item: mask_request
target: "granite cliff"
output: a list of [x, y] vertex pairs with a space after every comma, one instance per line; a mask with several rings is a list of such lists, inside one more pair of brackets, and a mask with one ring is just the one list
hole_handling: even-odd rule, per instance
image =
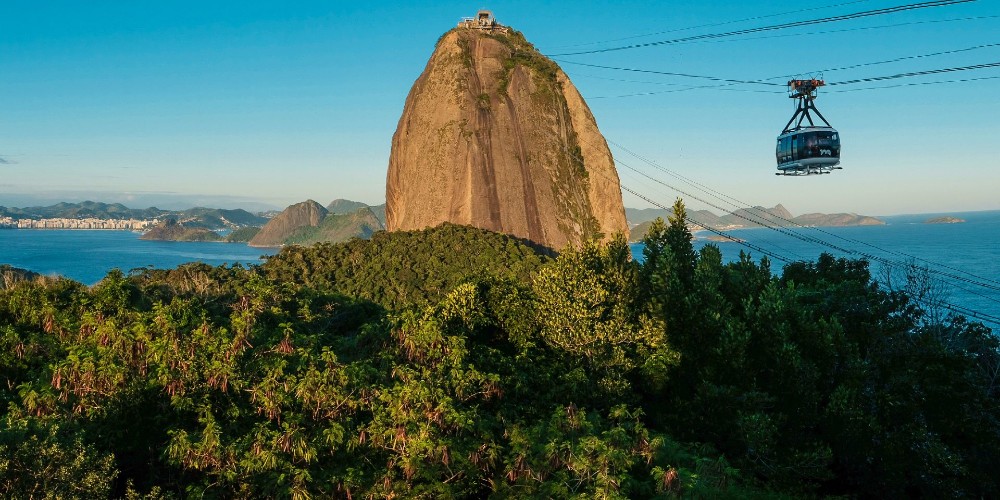
[[390, 231], [423, 229], [447, 222], [473, 226], [520, 237], [557, 250], [566, 245], [627, 232], [618, 176], [608, 147], [588, 106], [570, 80], [555, 63], [541, 55], [518, 31], [510, 30], [501, 33], [459, 28], [442, 35], [425, 69], [409, 92], [393, 139], [387, 178], [386, 226]]

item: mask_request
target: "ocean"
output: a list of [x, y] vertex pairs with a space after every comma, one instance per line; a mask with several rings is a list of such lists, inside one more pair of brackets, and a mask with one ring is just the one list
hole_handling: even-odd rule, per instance
[[[858, 258], [865, 254], [904, 264], [910, 263], [934, 269], [936, 281], [943, 285], [946, 303], [1000, 319], [1000, 211], [962, 213], [886, 216], [878, 217], [888, 223], [883, 226], [837, 227], [785, 229], [806, 238], [829, 243], [831, 247], [765, 228], [731, 230], [727, 234], [764, 250], [791, 260], [815, 260], [823, 251], [837, 256]], [[90, 230], [10, 230], [0, 230], [0, 262], [46, 275], [61, 275], [88, 285], [95, 284], [114, 267], [126, 272], [138, 267], [172, 268], [184, 263], [198, 261], [212, 265], [261, 263], [261, 256], [274, 254], [278, 249], [259, 249], [236, 243], [143, 241], [138, 233], [124, 231]], [[726, 262], [738, 260], [741, 249], [747, 251], [757, 261], [763, 254], [731, 241], [712, 241], [707, 238], [711, 233], [697, 232], [695, 243], [696, 249], [708, 244], [718, 245]], [[942, 215], [965, 219], [965, 223], [945, 224], [925, 224], [925, 220]], [[633, 255], [641, 261], [642, 244], [632, 244]], [[772, 257], [772, 269], [779, 274], [784, 263]], [[873, 261], [872, 274], [877, 279], [880, 275], [880, 265]], [[996, 330], [1000, 330], [1000, 322], [986, 323]]]
[[[766, 251], [793, 261], [814, 261], [823, 251], [839, 257], [861, 258], [867, 253], [874, 279], [882, 276], [882, 265], [876, 259], [884, 259], [903, 265], [912, 264], [929, 269], [934, 280], [943, 290], [943, 301], [993, 318], [979, 318], [996, 331], [1000, 331], [1000, 323], [986, 320], [1000, 318], [1000, 210], [960, 213], [878, 216], [888, 224], [881, 226], [803, 228], [786, 228], [784, 233], [766, 228], [739, 229], [725, 232], [731, 236]], [[756, 262], [763, 256], [759, 250], [751, 250], [742, 244], [730, 241], [714, 241], [707, 239], [712, 233], [700, 231], [695, 234], [695, 248], [714, 243], [719, 247], [726, 262], [737, 261], [741, 250], [748, 252]], [[964, 223], [929, 224], [924, 222], [939, 215], [965, 219]], [[778, 275], [785, 263], [771, 257], [772, 270]], [[642, 259], [642, 244], [632, 244], [632, 253], [638, 260]], [[831, 246], [803, 239], [824, 241]]]
[[0, 264], [7, 264], [44, 275], [59, 275], [90, 285], [95, 284], [111, 270], [117, 268], [126, 273], [135, 268], [150, 266], [163, 269], [176, 267], [181, 264], [196, 261], [216, 266], [224, 264], [260, 264], [262, 256], [276, 253], [277, 249], [253, 248], [241, 243], [148, 241], [139, 239], [140, 234], [128, 231], [110, 230], [0, 229]]

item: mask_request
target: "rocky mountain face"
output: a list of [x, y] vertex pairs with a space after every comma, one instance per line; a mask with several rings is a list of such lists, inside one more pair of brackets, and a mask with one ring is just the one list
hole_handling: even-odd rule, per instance
[[255, 236], [247, 244], [254, 247], [268, 247], [284, 245], [285, 240], [302, 227], [317, 227], [323, 219], [329, 213], [327, 209], [312, 199], [290, 206], [267, 222]]
[[458, 27], [441, 37], [426, 67], [410, 91], [393, 138], [386, 187], [386, 224], [389, 231], [422, 229], [449, 222], [510, 234], [555, 249], [596, 237], [607, 237], [627, 230], [618, 177], [609, 149], [587, 105], [561, 68], [543, 56], [515, 30], [495, 35]]

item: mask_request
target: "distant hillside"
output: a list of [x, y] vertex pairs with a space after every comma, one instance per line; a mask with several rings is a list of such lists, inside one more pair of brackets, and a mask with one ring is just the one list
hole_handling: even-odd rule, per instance
[[344, 214], [351, 213], [361, 208], [365, 208], [370, 207], [366, 203], [342, 199], [335, 199], [325, 208], [332, 214]]
[[[712, 229], [723, 230], [770, 226], [784, 227], [807, 226], [833, 227], [842, 226], [882, 225], [886, 222], [874, 217], [847, 213], [828, 214], [814, 213], [795, 216], [779, 203], [774, 208], [756, 207], [739, 209], [725, 215], [720, 216], [706, 210], [688, 211], [688, 217], [697, 224], [692, 225], [693, 230], [700, 229], [702, 225]], [[631, 229], [629, 237], [630, 241], [639, 241], [645, 234], [651, 221], [661, 216], [665, 221], [670, 214], [667, 210], [655, 209], [625, 209]]]
[[287, 239], [298, 232], [302, 228], [319, 226], [320, 222], [328, 215], [328, 210], [313, 200], [308, 200], [290, 206], [266, 223], [257, 234], [250, 240], [248, 244], [255, 247], [274, 247], [284, 245]]
[[386, 207], [385, 203], [375, 206], [368, 205], [362, 202], [340, 199], [335, 199], [326, 208], [331, 214], [346, 214], [354, 212], [360, 208], [370, 208], [372, 212], [384, 229], [385, 224], [385, 215]]
[[119, 203], [110, 204], [88, 201], [78, 203], [68, 203], [64, 202], [49, 206], [41, 206], [20, 208], [12, 207], [0, 207], [0, 215], [11, 217], [16, 219], [69, 218], [133, 219], [150, 219], [161, 216], [170, 212], [153, 207], [144, 209], [131, 209]]
[[335, 200], [326, 209], [311, 199], [288, 207], [281, 213], [273, 217], [249, 242], [249, 246], [272, 247], [289, 244], [308, 245], [320, 242], [343, 242], [354, 238], [369, 239], [375, 232], [384, 230], [384, 225], [377, 215], [377, 209], [384, 214], [384, 205], [377, 207], [370, 207], [362, 203], [345, 200]]
[[55, 218], [78, 219], [85, 218], [108, 219], [138, 219], [143, 220], [172, 218], [188, 227], [200, 227], [214, 230], [227, 228], [234, 229], [247, 226], [261, 226], [268, 220], [241, 209], [231, 210], [200, 207], [177, 211], [163, 210], [153, 207], [142, 209], [131, 209], [119, 203], [110, 204], [98, 202], [86, 201], [79, 203], [60, 203], [53, 205], [22, 208], [10, 207], [0, 207], [0, 216], [6, 216], [15, 219], [48, 219]]
[[199, 227], [187, 227], [183, 224], [171, 218], [161, 222], [141, 236], [140, 239], [145, 240], [174, 241], [219, 241], [223, 238], [213, 231]]
[[188, 227], [200, 227], [211, 229], [236, 228], [254, 226], [261, 226], [267, 222], [265, 218], [240, 209], [230, 210], [198, 207], [170, 213]]
[[331, 213], [324, 217], [319, 226], [309, 226], [300, 228], [285, 240], [285, 244], [292, 244], [307, 245], [320, 242], [342, 242], [355, 238], [368, 239], [376, 232], [384, 229], [383, 225], [376, 217], [371, 208], [364, 206], [350, 213], [344, 214]]
[[251, 226], [234, 230], [225, 237], [225, 242], [240, 243], [248, 243], [253, 237], [257, 235], [261, 228], [257, 226]]

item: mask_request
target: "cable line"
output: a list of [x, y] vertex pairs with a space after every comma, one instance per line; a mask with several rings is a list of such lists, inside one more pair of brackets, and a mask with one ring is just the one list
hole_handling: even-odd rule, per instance
[[678, 44], [693, 43], [723, 43], [749, 41], [806, 36], [864, 31], [899, 27], [952, 22], [1000, 18], [1000, 15], [991, 15], [987, 16], [970, 16], [958, 18], [928, 20], [920, 21], [913, 21], [880, 25], [817, 31], [798, 33], [784, 33], [734, 39], [701, 40], [699, 41], [683, 42]]
[[972, 82], [976, 81], [1000, 79], [1000, 76], [990, 76], [988, 77], [983, 77], [963, 79], [944, 80], [940, 81], [922, 82], [904, 83], [892, 85], [873, 87], [868, 87], [844, 89], [830, 91], [830, 93], [838, 93], [862, 91], [895, 88], [913, 86], [934, 85], [939, 84]]
[[711, 89], [716, 89], [721, 91], [734, 92], [760, 93], [773, 94], [787, 94], [783, 91], [774, 91], [736, 88], [724, 88], [728, 85], [708, 85], [704, 86], [690, 86], [685, 88], [654, 91], [641, 92], [626, 94], [599, 96], [588, 96], [586, 100], [599, 99], [607, 99], [646, 96], [690, 91], [694, 90]]
[[[917, 55], [899, 57], [891, 59], [862, 63], [846, 66], [811, 71], [808, 73], [822, 73], [839, 71], [864, 67], [879, 65], [924, 58], [958, 53], [1000, 46], [1000, 43], [992, 43], [957, 49]], [[792, 78], [798, 75], [783, 75], [764, 79], [769, 80], [781, 78]]]
[[[607, 96], [592, 96], [587, 99], [602, 99], [654, 95], [687, 91], [701, 89], [716, 89], [732, 91], [783, 94], [783, 91], [773, 91], [746, 89], [728, 89], [724, 88], [737, 84], [748, 84], [785, 87], [785, 84], [766, 81], [783, 77], [781, 76], [770, 77], [764, 80], [741, 80], [673, 72], [609, 66], [569, 61], [560, 61], [569, 64], [603, 69], [702, 79], [727, 83], [723, 85], [692, 86], [681, 89], [673, 89]], [[862, 78], [838, 82], [827, 82], [826, 86], [835, 86], [882, 81], [920, 76], [985, 69], [1000, 67], [1000, 61], [960, 67], [953, 67], [903, 73], [873, 77]], [[958, 52], [973, 50], [980, 48], [1000, 46], [1000, 42], [951, 51], [940, 52], [865, 63], [822, 71], [832, 71], [864, 66], [872, 66], [905, 60]], [[954, 83], [966, 81], [974, 81], [978, 79], [942, 81], [938, 83]], [[873, 87], [865, 90], [893, 87]], [[981, 79], [993, 79], [990, 77]]]
[[864, 78], [839, 82], [830, 82], [825, 85], [829, 86], [848, 85], [853, 84], [887, 80], [911, 77], [971, 70], [985, 69], [996, 67], [1000, 67], [1000, 62], [987, 63], [961, 67], [956, 67], [904, 73], [875, 77]]
[[666, 34], [696, 29], [722, 26], [757, 20], [825, 9], [838, 7], [867, 2], [869, 0], [855, 0], [853, 1], [824, 6], [801, 9], [793, 11], [750, 17], [742, 19], [708, 24], [705, 24], [650, 33], [600, 41], [558, 46], [554, 47], [555, 49], [570, 48], [622, 41], [651, 36]]
[[570, 61], [559, 59], [553, 59], [559, 63], [595, 68], [621, 71], [672, 76], [723, 82], [785, 87], [787, 85], [759, 80], [745, 80], [722, 78], [718, 77], [674, 72], [618, 67], [601, 65]]
[[928, 8], [941, 7], [973, 2], [977, 0], [934, 0], [897, 6], [809, 20], [792, 22], [720, 33], [711, 33], [659, 41], [583, 51], [553, 54], [548, 57], [592, 54], [674, 44], [698, 40], [723, 38], [748, 34], [836, 22]]

